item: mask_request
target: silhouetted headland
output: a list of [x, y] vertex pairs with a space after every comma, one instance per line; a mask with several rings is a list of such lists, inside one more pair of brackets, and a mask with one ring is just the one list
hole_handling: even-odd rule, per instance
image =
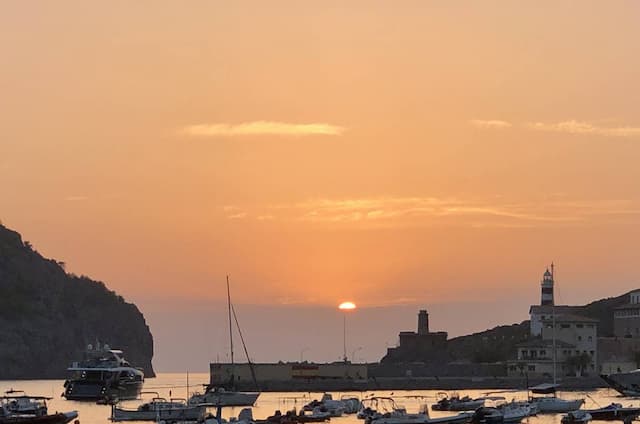
[[0, 320], [0, 379], [36, 379], [65, 377], [72, 361], [81, 359], [88, 344], [99, 342], [124, 350], [133, 365], [142, 368], [147, 376], [154, 376], [151, 360], [153, 355], [153, 338], [142, 314], [134, 304], [126, 302], [122, 297], [107, 288], [104, 283], [92, 280], [85, 276], [78, 276], [65, 272], [64, 263], [45, 258], [27, 241], [23, 241], [20, 234], [0, 225]]

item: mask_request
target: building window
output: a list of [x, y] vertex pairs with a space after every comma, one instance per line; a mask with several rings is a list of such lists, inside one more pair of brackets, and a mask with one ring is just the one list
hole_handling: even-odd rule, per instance
[[588, 341], [592, 342], [591, 341], [593, 340], [592, 336], [588, 336]]
[[577, 340], [580, 341], [582, 340], [582, 336], [577, 336]]
[[535, 371], [535, 365], [528, 365], [528, 371]]
[[570, 328], [570, 324], [561, 324], [561, 328]]
[[540, 356], [546, 356], [546, 350], [540, 350], [539, 352]]
[[583, 328], [583, 324], [576, 324], [576, 328]]

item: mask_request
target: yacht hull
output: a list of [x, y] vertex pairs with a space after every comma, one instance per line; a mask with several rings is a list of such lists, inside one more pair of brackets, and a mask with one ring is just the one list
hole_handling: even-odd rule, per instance
[[633, 397], [640, 396], [640, 372], [634, 372], [620, 373], [605, 375], [604, 373], [601, 377], [609, 386], [624, 396], [631, 396]]
[[107, 399], [129, 400], [138, 398], [143, 386], [143, 381], [138, 381], [125, 383], [121, 383], [114, 387], [103, 381], [95, 382], [80, 381], [68, 380], [65, 386], [65, 390], [64, 395], [67, 400], [82, 400], [93, 401]]

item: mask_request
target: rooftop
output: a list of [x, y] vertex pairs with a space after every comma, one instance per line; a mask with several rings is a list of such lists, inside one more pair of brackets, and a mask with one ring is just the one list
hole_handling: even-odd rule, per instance
[[[537, 339], [534, 339], [523, 342], [516, 345], [518, 347], [541, 348], [553, 348], [553, 340], [535, 338]], [[576, 346], [574, 345], [560, 340], [556, 340], [556, 348], [573, 348]]]
[[580, 306], [558, 305], [552, 306], [554, 305], [532, 305], [530, 308], [530, 313], [545, 314], [551, 314], [555, 310], [556, 313], [563, 314], [570, 314], [583, 311], [584, 307]]
[[573, 314], [561, 314], [554, 317], [556, 318], [549, 318], [544, 320], [543, 322], [551, 322], [555, 319], [555, 323], [565, 322], [569, 322], [576, 323], [574, 322], [585, 323], [598, 323], [598, 320], [582, 316]]

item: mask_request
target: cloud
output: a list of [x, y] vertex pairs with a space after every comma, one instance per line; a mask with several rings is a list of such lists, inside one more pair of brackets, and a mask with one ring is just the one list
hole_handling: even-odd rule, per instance
[[191, 136], [212, 137], [260, 136], [268, 135], [287, 136], [303, 136], [320, 135], [339, 136], [344, 132], [345, 128], [338, 126], [325, 123], [320, 123], [298, 124], [281, 122], [265, 121], [254, 121], [237, 124], [217, 123], [191, 125], [183, 128], [183, 132]]
[[[345, 226], [353, 228], [398, 228], [448, 226], [478, 228], [525, 228], [559, 226], [577, 226], [608, 222], [620, 222], [640, 219], [640, 202], [629, 200], [571, 200], [561, 194], [545, 198], [523, 202], [511, 202], [500, 196], [484, 198], [422, 197], [392, 197], [319, 198], [296, 203], [259, 206], [253, 205], [250, 216], [259, 221], [265, 222], [276, 218], [279, 222], [308, 223], [320, 225]], [[234, 215], [242, 211], [235, 209]], [[244, 212], [242, 217], [250, 218]]]
[[573, 134], [600, 135], [604, 136], [625, 137], [635, 137], [640, 136], [640, 127], [601, 127], [588, 122], [582, 121], [571, 120], [555, 123], [547, 123], [537, 122], [527, 124], [527, 127], [534, 130], [542, 131], [557, 132]]
[[470, 124], [476, 127], [486, 129], [503, 129], [512, 127], [512, 124], [506, 121], [498, 120], [484, 120], [474, 119], [469, 121]]

